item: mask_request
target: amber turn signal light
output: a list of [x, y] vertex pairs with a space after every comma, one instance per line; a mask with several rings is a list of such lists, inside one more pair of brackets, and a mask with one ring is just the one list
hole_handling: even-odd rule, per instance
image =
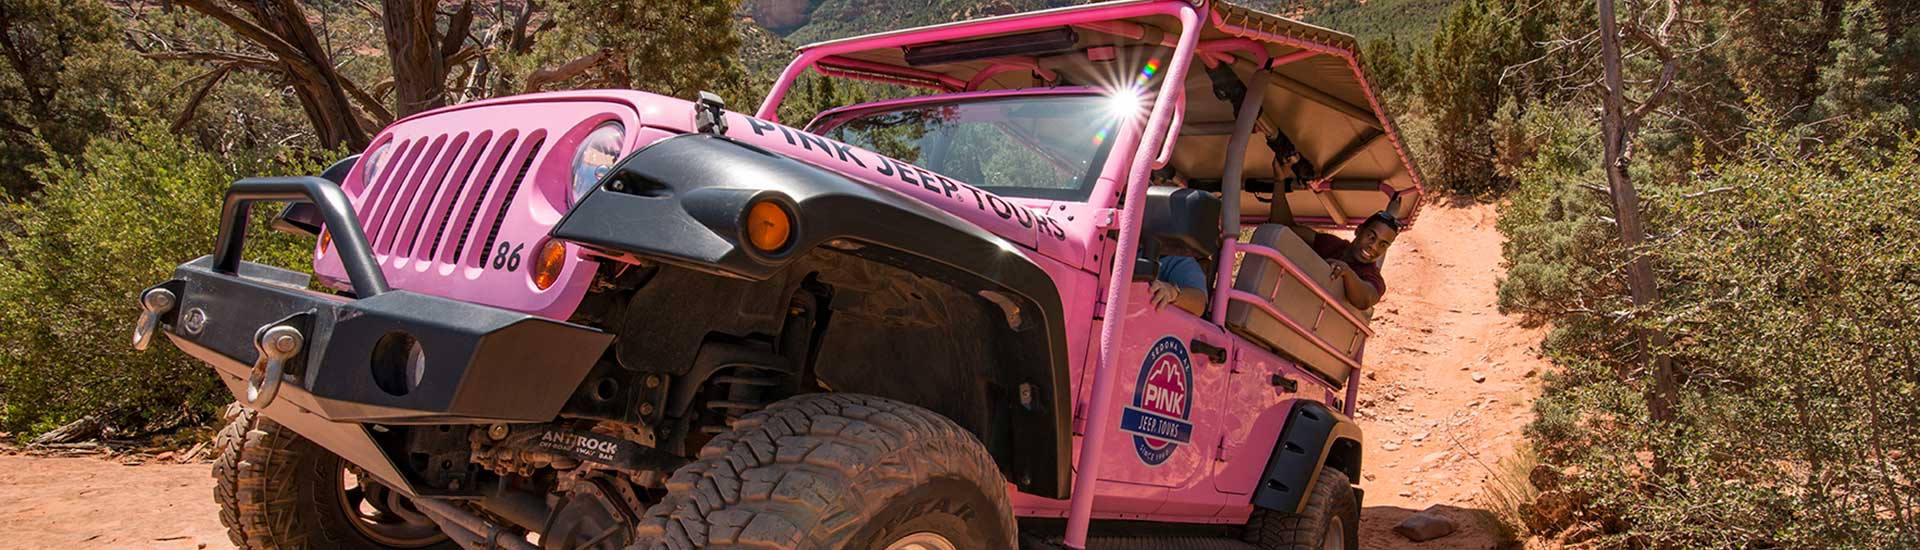
[[772, 201], [764, 200], [755, 203], [749, 207], [746, 218], [746, 230], [747, 236], [753, 247], [763, 253], [776, 253], [786, 248], [791, 240], [793, 220], [787, 209]]
[[531, 273], [535, 286], [541, 290], [546, 290], [556, 282], [565, 264], [565, 254], [566, 248], [563, 242], [558, 240], [548, 240], [539, 250]]
[[320, 234], [319, 241], [319, 252], [323, 255], [330, 246], [332, 238], [330, 233], [331, 232], [323, 228]]

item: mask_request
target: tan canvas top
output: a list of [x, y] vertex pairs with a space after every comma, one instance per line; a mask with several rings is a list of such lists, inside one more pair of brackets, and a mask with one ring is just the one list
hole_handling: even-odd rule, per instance
[[[1418, 206], [1419, 178], [1396, 134], [1390, 117], [1380, 109], [1359, 70], [1356, 41], [1350, 35], [1232, 4], [1214, 3], [1200, 42], [1215, 62], [1230, 62], [1242, 82], [1251, 82], [1260, 55], [1237, 47], [1236, 40], [1265, 50], [1266, 58], [1286, 62], [1272, 68], [1262, 114], [1261, 129], [1283, 131], [1318, 169], [1312, 190], [1295, 190], [1286, 200], [1297, 217], [1326, 219], [1351, 224], [1387, 207], [1395, 193], [1403, 198], [1395, 214], [1411, 222]], [[955, 91], [1007, 89], [1068, 85], [1108, 86], [1129, 81], [1152, 59], [1164, 66], [1177, 36], [1178, 21], [1170, 16], [1152, 15], [1074, 26], [1076, 40], [1071, 51], [1038, 57], [1015, 56], [984, 60], [911, 66], [902, 47], [855, 48], [820, 61], [822, 67], [858, 65], [856, 73], [906, 75]], [[1233, 117], [1231, 104], [1216, 98], [1204, 64], [1195, 61], [1186, 79], [1187, 108], [1171, 165], [1188, 180], [1220, 179]], [[800, 50], [835, 49], [938, 29], [979, 26], [983, 32], [968, 39], [1025, 33], [1060, 27], [1029, 27], [996, 34], [985, 34], [986, 28], [1009, 29], [1008, 23], [1047, 15], [1138, 5], [1156, 0], [1132, 0], [1078, 6], [897, 31], [807, 45]], [[1245, 177], [1252, 181], [1294, 175], [1283, 167], [1276, 173], [1273, 156], [1257, 134], [1245, 154]], [[1241, 201], [1243, 215], [1265, 216], [1272, 197], [1248, 194]], [[999, 71], [981, 75], [998, 64]]]

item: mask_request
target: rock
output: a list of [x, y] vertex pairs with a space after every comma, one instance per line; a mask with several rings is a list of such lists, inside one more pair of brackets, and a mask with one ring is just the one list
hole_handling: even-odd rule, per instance
[[1427, 510], [1410, 516], [1393, 528], [1394, 532], [1414, 542], [1423, 542], [1446, 536], [1453, 533], [1456, 529], [1456, 524], [1449, 518], [1436, 512], [1432, 507]]
[[1484, 373], [1478, 372], [1474, 372], [1470, 374], [1470, 378], [1477, 383], [1484, 383], [1488, 377]]
[[1574, 496], [1562, 491], [1544, 491], [1537, 496], [1530, 512], [1526, 514], [1523, 519], [1530, 531], [1537, 534], [1549, 534], [1558, 532], [1572, 525], [1576, 504]]
[[167, 451], [159, 454], [154, 457], [154, 461], [164, 462], [173, 459], [177, 454], [173, 451]]
[[1565, 479], [1565, 474], [1558, 469], [1548, 464], [1538, 464], [1529, 473], [1528, 478], [1531, 486], [1538, 491], [1552, 491], [1558, 489]]
[[1410, 440], [1418, 442], [1419, 441], [1423, 441], [1429, 437], [1429, 432], [1422, 432], [1411, 436]]
[[1398, 444], [1393, 442], [1383, 442], [1381, 445], [1382, 450], [1387, 451], [1395, 451], [1400, 449], [1402, 447]]
[[1413, 496], [1411, 491], [1400, 491], [1396, 495], [1404, 498]]
[[1402, 404], [1397, 407], [1400, 412], [1411, 412], [1415, 409], [1410, 405]]

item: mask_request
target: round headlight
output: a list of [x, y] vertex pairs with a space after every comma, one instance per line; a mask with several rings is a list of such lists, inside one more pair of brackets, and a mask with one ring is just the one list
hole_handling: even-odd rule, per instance
[[375, 178], [389, 156], [393, 147], [393, 142], [389, 140], [377, 148], [365, 154], [360, 163], [362, 170], [362, 187], [373, 184]]
[[624, 127], [616, 122], [608, 122], [597, 127], [583, 139], [575, 155], [572, 166], [573, 185], [571, 199], [577, 201], [610, 171], [619, 159], [624, 138]]

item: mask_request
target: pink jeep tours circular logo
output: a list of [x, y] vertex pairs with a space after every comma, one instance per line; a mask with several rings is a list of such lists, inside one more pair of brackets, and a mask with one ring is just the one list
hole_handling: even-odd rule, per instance
[[1193, 427], [1190, 421], [1193, 374], [1189, 355], [1185, 345], [1179, 338], [1170, 335], [1161, 337], [1150, 349], [1142, 363], [1132, 404], [1123, 411], [1120, 428], [1131, 434], [1135, 452], [1146, 465], [1157, 466], [1168, 460], [1179, 447], [1190, 443]]

